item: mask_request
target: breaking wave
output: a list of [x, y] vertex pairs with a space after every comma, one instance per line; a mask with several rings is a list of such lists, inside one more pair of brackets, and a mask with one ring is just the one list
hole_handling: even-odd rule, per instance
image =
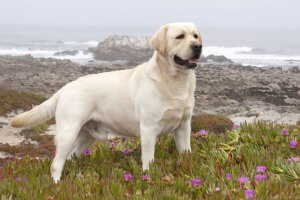
[[281, 64], [288, 64], [292, 62], [299, 62], [300, 60], [300, 56], [294, 56], [275, 54], [262, 53], [258, 53], [255, 48], [246, 46], [244, 47], [233, 47], [213, 46], [208, 46], [203, 48], [203, 53], [206, 57], [207, 56], [211, 54], [218, 55], [223, 55], [228, 58], [236, 62], [246, 65], [251, 64], [249, 65], [263, 66]]

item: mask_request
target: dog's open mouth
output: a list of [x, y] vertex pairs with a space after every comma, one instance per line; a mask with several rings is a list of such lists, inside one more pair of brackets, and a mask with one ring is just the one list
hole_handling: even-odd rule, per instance
[[186, 66], [188, 68], [193, 69], [197, 67], [197, 62], [199, 58], [199, 56], [197, 56], [197, 55], [189, 59], [183, 59], [176, 55], [174, 57], [174, 62], [179, 65], [184, 66]]

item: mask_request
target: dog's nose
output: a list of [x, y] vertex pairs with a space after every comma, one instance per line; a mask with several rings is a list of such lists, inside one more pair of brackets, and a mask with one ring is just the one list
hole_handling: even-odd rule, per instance
[[202, 48], [202, 45], [194, 44], [192, 45], [191, 46], [192, 50], [196, 52], [200, 52], [199, 51], [201, 52]]
[[192, 44], [191, 47], [193, 54], [197, 56], [200, 56], [202, 52], [202, 45], [196, 44]]

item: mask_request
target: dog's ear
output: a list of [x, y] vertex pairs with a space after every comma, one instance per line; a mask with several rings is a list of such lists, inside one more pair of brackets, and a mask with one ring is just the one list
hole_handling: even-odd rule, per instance
[[150, 40], [149, 44], [150, 46], [151, 47], [159, 52], [161, 55], [166, 56], [167, 56], [167, 40], [166, 36], [168, 28], [168, 26], [166, 25], [162, 25], [158, 30], [152, 37]]

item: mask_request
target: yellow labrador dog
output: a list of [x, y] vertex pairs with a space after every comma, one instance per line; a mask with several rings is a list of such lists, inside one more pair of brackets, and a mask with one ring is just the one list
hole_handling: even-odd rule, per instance
[[79, 155], [93, 143], [95, 139], [106, 140], [111, 133], [117, 136], [135, 136], [141, 138], [142, 160], [143, 170], [149, 169], [149, 162], [154, 160], [156, 137], [162, 133], [174, 132], [177, 149], [180, 154], [186, 151], [191, 151], [190, 138], [191, 127], [190, 123], [194, 105], [194, 94], [196, 83], [194, 71], [202, 49], [202, 40], [199, 32], [193, 23], [172, 23], [160, 27], [150, 40], [150, 46], [156, 50], [153, 56], [149, 61], [131, 69], [88, 75], [69, 83], [62, 88], [49, 99], [31, 110], [21, 114], [12, 119], [11, 126], [16, 127], [27, 127], [35, 125], [55, 116], [56, 122], [56, 133], [55, 137], [56, 147], [56, 154], [51, 167], [51, 175], [56, 183], [60, 180], [65, 160], [73, 154]]

